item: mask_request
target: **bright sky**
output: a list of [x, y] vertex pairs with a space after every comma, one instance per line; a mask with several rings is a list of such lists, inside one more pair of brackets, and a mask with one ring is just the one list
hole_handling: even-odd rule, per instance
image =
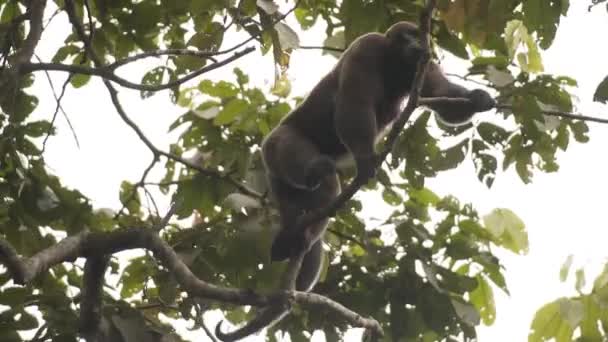
[[[583, 145], [572, 142], [567, 152], [559, 154], [560, 171], [553, 174], [537, 174], [532, 184], [524, 185], [512, 170], [499, 174], [491, 191], [478, 182], [471, 162], [467, 161], [456, 170], [445, 173], [427, 183], [431, 189], [442, 195], [453, 194], [463, 202], [472, 202], [482, 215], [497, 207], [510, 208], [523, 219], [529, 232], [530, 252], [528, 256], [516, 256], [498, 251], [506, 268], [506, 277], [511, 294], [510, 298], [495, 289], [497, 304], [497, 320], [493, 327], [478, 329], [481, 342], [525, 341], [534, 312], [542, 305], [560, 296], [575, 294], [572, 282], [565, 284], [559, 282], [559, 268], [569, 254], [575, 254], [574, 267], [585, 267], [589, 284], [607, 258], [606, 194], [608, 190], [608, 159], [603, 157], [608, 145], [608, 126], [591, 123], [591, 142]], [[80, 149], [76, 147], [64, 119], [58, 118], [59, 136], [52, 137], [48, 144], [46, 158], [49, 167], [68, 185], [80, 190], [91, 199], [96, 207], [119, 208], [118, 193], [120, 182], [125, 179], [137, 182], [152, 155], [119, 118], [104, 87], [95, 79], [94, 85], [75, 90], [70, 88], [63, 104], [78, 134]], [[608, 73], [608, 48], [602, 38], [608, 30], [608, 15], [601, 6], [588, 14], [587, 9], [588, 1], [572, 1], [569, 17], [563, 20], [552, 48], [543, 54], [545, 68], [548, 73], [568, 75], [579, 81], [579, 110], [582, 114], [608, 118], [608, 106], [592, 103], [592, 95], [597, 85]], [[124, 89], [120, 94], [126, 109], [144, 131], [159, 147], [166, 148], [176, 135], [167, 133], [167, 126], [184, 111], [170, 104], [166, 92], [145, 101], [140, 100], [137, 92]], [[303, 50], [294, 53], [289, 74], [293, 83], [293, 95], [305, 94], [336, 61], [330, 57], [321, 57], [318, 51]], [[270, 84], [273, 77], [272, 60], [255, 52], [236, 64], [203, 76], [217, 79], [226, 78], [233, 80], [232, 67], [237, 65], [245, 71], [256, 85]], [[51, 118], [55, 104], [48, 90], [48, 84], [43, 73], [37, 73], [36, 94], [44, 94], [37, 114], [42, 118]], [[38, 53], [48, 57], [65, 36], [65, 27], [55, 24], [44, 34]], [[320, 45], [320, 29], [299, 35], [303, 45]], [[139, 81], [146, 66], [137, 68], [130, 67], [122, 73], [133, 81]], [[378, 216], [387, 209], [373, 206], [377, 201], [369, 200], [366, 209]], [[52, 76], [58, 88], [67, 75], [62, 73]], [[442, 65], [452, 73], [463, 73], [464, 69], [449, 69], [449, 62]], [[158, 168], [149, 180], [163, 173]], [[197, 335], [198, 341], [205, 339], [204, 335]], [[166, 206], [166, 199], [158, 201]]]

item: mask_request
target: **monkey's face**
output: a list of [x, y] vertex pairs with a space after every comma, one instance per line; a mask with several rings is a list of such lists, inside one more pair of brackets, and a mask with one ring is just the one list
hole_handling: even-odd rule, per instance
[[415, 64], [424, 52], [424, 50], [420, 43], [420, 32], [416, 25], [408, 22], [399, 22], [390, 27], [386, 32], [386, 36], [390, 41], [394, 51], [397, 51], [398, 55], [402, 58], [405, 63], [410, 64]]

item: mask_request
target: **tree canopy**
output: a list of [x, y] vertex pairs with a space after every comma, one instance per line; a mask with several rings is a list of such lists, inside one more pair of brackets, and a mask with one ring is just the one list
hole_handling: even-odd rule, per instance
[[[525, 224], [511, 209], [497, 208], [486, 214], [452, 196], [438, 196], [425, 182], [466, 162], [473, 163], [478, 181], [491, 188], [499, 170], [514, 169], [523, 183], [531, 183], [535, 174], [559, 171], [558, 155], [572, 144], [588, 142], [588, 122], [606, 120], [576, 113], [572, 91], [578, 84], [572, 77], [544, 73], [542, 54], [554, 42], [561, 19], [568, 14], [569, 0], [442, 0], [425, 2], [417, 0], [348, 1], [198, 0], [0, 0], [0, 265], [0, 335], [4, 341], [98, 341], [187, 341], [171, 323], [178, 319], [212, 339], [206, 318], [220, 311], [231, 323], [239, 325], [254, 317], [257, 307], [290, 304], [291, 314], [265, 332], [269, 341], [279, 340], [288, 332], [291, 341], [309, 341], [312, 332], [322, 330], [327, 341], [339, 341], [351, 327], [366, 328], [366, 339], [394, 341], [443, 341], [475, 339], [478, 325], [491, 325], [497, 317], [493, 291], [509, 292], [496, 248], [524, 255], [529, 248]], [[289, 75], [291, 56], [306, 48], [337, 57], [361, 34], [384, 30], [398, 20], [417, 22], [432, 7], [428, 30], [435, 59], [450, 54], [469, 63], [468, 73], [459, 77], [491, 91], [499, 103], [493, 115], [485, 115], [460, 128], [446, 127], [421, 106], [379, 144], [386, 158], [368, 184], [357, 184], [326, 214], [333, 215], [325, 240], [326, 253], [321, 279], [311, 295], [278, 289], [280, 278], [290, 267], [268, 262], [271, 239], [278, 226], [278, 212], [268, 193], [260, 156], [260, 142], [306, 94], [292, 94]], [[137, 181], [124, 181], [115, 191], [120, 200], [119, 208], [100, 208], [79, 189], [69, 188], [45, 161], [46, 142], [56, 134], [78, 135], [78, 131], [56, 131], [58, 117], [70, 118], [61, 105], [66, 89], [98, 86], [124, 124], [149, 151], [150, 160]], [[608, 281], [607, 270], [595, 281], [593, 291], [580, 297], [559, 299], [540, 309], [531, 327], [530, 341], [596, 340], [605, 336], [608, 315], [602, 313]], [[144, 99], [162, 95], [172, 104], [174, 121], [167, 129], [177, 138], [165, 149], [154, 144], [148, 133], [131, 118], [139, 111], [120, 98], [125, 92], [136, 92]], [[368, 203], [353, 195], [356, 191], [378, 193], [392, 212], [381, 224], [370, 224], [361, 214]], [[241, 61], [255, 53], [274, 63], [271, 85], [253, 83]], [[53, 55], [37, 54], [51, 21], [69, 27], [67, 36], [53, 40]], [[42, 119], [37, 109], [41, 96], [54, 96], [57, 108], [51, 117]], [[315, 46], [302, 45], [299, 36], [305, 31], [320, 27], [324, 29]], [[594, 101], [608, 103], [608, 75], [594, 92]], [[208, 72], [222, 68], [231, 70], [231, 76], [220, 80], [207, 77]], [[343, 188], [347, 188], [355, 170], [351, 167], [341, 171]], [[404, 112], [433, 99], [412, 97]], [[123, 73], [121, 69], [141, 65], [142, 74]], [[45, 94], [34, 90], [34, 84], [51, 83]], [[606, 0], [591, 0], [589, 10], [594, 10]], [[111, 132], [89, 132], [110, 140]], [[140, 251], [125, 258], [124, 250]], [[172, 202], [168, 208], [156, 203]]]

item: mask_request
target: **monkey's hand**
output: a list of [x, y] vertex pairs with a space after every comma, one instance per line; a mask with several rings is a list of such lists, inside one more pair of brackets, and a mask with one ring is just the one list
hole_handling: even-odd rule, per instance
[[483, 112], [495, 108], [496, 102], [492, 96], [484, 90], [480, 89], [474, 89], [467, 94], [467, 98], [471, 101], [472, 107], [473, 112]]
[[311, 162], [311, 164], [306, 172], [306, 180], [305, 178], [306, 186], [311, 190], [315, 190], [321, 183], [324, 178], [328, 175], [335, 175], [336, 171], [336, 166], [333, 160], [326, 156], [322, 156]]

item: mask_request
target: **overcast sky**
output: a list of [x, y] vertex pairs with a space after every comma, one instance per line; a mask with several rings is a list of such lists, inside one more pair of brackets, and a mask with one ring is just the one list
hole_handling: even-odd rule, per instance
[[[526, 222], [530, 240], [530, 253], [525, 257], [497, 251], [506, 267], [506, 277], [511, 294], [509, 298], [496, 289], [497, 319], [493, 327], [479, 329], [481, 342], [525, 341], [534, 311], [542, 305], [560, 296], [574, 294], [572, 282], [563, 285], [559, 281], [559, 267], [570, 253], [575, 255], [574, 267], [584, 266], [589, 275], [595, 275], [607, 258], [606, 194], [608, 190], [608, 160], [605, 156], [608, 143], [608, 126], [591, 123], [591, 142], [583, 145], [572, 142], [567, 152], [558, 154], [559, 172], [552, 174], [536, 174], [532, 185], [524, 185], [512, 170], [499, 174], [492, 189], [488, 189], [477, 180], [472, 163], [468, 160], [460, 167], [428, 182], [429, 187], [441, 195], [453, 194], [464, 202], [472, 202], [482, 215], [497, 207], [510, 208]], [[84, 192], [96, 207], [119, 208], [118, 193], [120, 182], [125, 179], [137, 181], [152, 158], [151, 154], [118, 117], [106, 90], [96, 79], [93, 85], [77, 90], [69, 89], [63, 104], [78, 134], [80, 148], [76, 147], [64, 119], [58, 118], [59, 135], [50, 139], [45, 157], [49, 167], [68, 185]], [[598, 84], [608, 72], [608, 51], [604, 37], [608, 29], [608, 15], [602, 5], [589, 14], [586, 1], [573, 1], [569, 13], [560, 26], [555, 44], [543, 54], [545, 68], [548, 73], [567, 75], [578, 80], [580, 86], [576, 93], [579, 98], [578, 108], [582, 114], [608, 118], [608, 107], [592, 103], [592, 94]], [[171, 105], [166, 92], [145, 101], [140, 100], [137, 92], [123, 89], [120, 94], [126, 109], [144, 131], [159, 147], [166, 148], [177, 136], [167, 133], [167, 126], [184, 111]], [[319, 52], [306, 50], [294, 53], [289, 73], [293, 83], [293, 95], [303, 95], [336, 63], [333, 58], [320, 56]], [[255, 85], [269, 85], [273, 77], [272, 59], [255, 52], [235, 64], [204, 76], [215, 79], [227, 78], [233, 82], [232, 67], [237, 65], [249, 74]], [[45, 94], [35, 115], [49, 119], [55, 107], [43, 73], [37, 73], [36, 94]], [[38, 51], [41, 56], [49, 56], [66, 34], [65, 27], [53, 24], [45, 33]], [[320, 45], [321, 37], [317, 31], [301, 33], [302, 45]], [[123, 75], [134, 81], [140, 80], [142, 73], [149, 65], [125, 69]], [[365, 203], [367, 211], [377, 216], [388, 213], [387, 208], [374, 207], [378, 200]], [[66, 74], [54, 74], [53, 78], [59, 87]], [[442, 66], [450, 72], [464, 72], [462, 68], [451, 69], [449, 61]], [[157, 169], [155, 175], [162, 175], [162, 169]], [[206, 340], [201, 334], [197, 340]]]

